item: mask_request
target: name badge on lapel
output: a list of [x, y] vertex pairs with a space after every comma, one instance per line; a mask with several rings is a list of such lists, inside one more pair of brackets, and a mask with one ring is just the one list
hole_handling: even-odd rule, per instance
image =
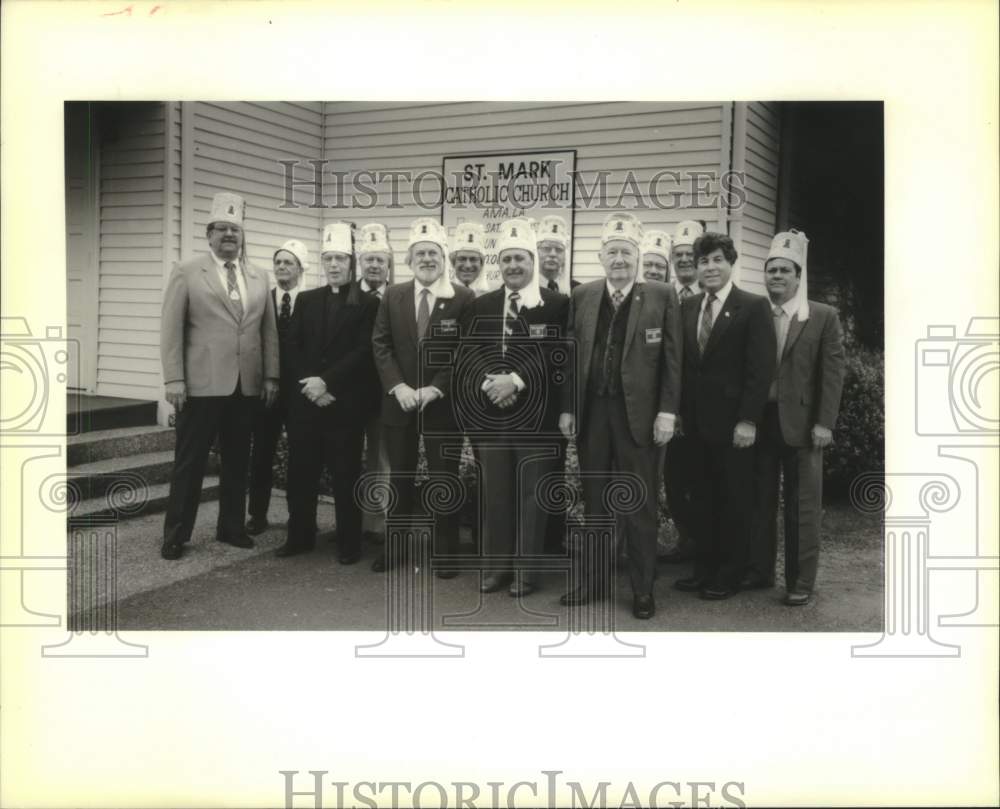
[[457, 319], [442, 319], [439, 323], [438, 333], [442, 336], [458, 336]]
[[662, 342], [662, 327], [656, 327], [654, 328], [647, 328], [645, 331], [645, 340], [646, 344], [658, 344]]
[[547, 328], [545, 324], [529, 324], [529, 338], [543, 338], [546, 336]]

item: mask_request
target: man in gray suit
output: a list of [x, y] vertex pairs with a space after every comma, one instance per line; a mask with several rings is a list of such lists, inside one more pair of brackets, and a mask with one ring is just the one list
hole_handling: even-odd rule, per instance
[[215, 539], [240, 548], [254, 547], [244, 527], [252, 406], [255, 396], [272, 406], [279, 388], [279, 349], [275, 315], [266, 274], [246, 262], [243, 229], [245, 202], [236, 194], [218, 193], [214, 197], [206, 233], [211, 252], [174, 267], [165, 291], [161, 319], [161, 356], [166, 399], [176, 410], [176, 447], [161, 550], [163, 559], [178, 560], [191, 536], [199, 505], [207, 457], [215, 436], [219, 438], [221, 461], [219, 513]]
[[[657, 530], [657, 492], [664, 447], [672, 437], [680, 398], [680, 323], [677, 296], [669, 285], [655, 281], [636, 284], [643, 233], [641, 222], [630, 214], [614, 214], [604, 223], [600, 259], [607, 277], [573, 289], [568, 320], [568, 337], [577, 341], [575, 396], [567, 394], [559, 427], [567, 438], [577, 432], [586, 513], [607, 514], [603, 493], [605, 484], [614, 479], [614, 470], [635, 475], [644, 482], [646, 491], [640, 508], [624, 518], [635, 617], [645, 619], [654, 615], [653, 582], [655, 577]], [[604, 582], [592, 582], [593, 574], [585, 569], [581, 581], [588, 582], [563, 595], [561, 602], [567, 605], [584, 604], [597, 595]], [[610, 549], [585, 549], [580, 564], [595, 551], [604, 554]]]
[[757, 511], [751, 542], [748, 568], [741, 588], [773, 587], [776, 552], [776, 527], [779, 493], [779, 478], [783, 479], [785, 542], [785, 605], [802, 606], [811, 600], [817, 571], [822, 503], [823, 449], [832, 442], [832, 433], [838, 413], [845, 370], [841, 325], [833, 307], [807, 300], [806, 264], [808, 241], [805, 234], [794, 230], [775, 235], [765, 265], [765, 280], [772, 309], [777, 345], [777, 364], [764, 413], [756, 459]]

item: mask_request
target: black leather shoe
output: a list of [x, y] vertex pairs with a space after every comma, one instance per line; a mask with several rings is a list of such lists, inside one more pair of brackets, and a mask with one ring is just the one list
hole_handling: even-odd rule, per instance
[[790, 606], [806, 606], [811, 600], [812, 594], [808, 592], [796, 591], [792, 591], [787, 593], [784, 599], [784, 604]]
[[275, 551], [275, 556], [279, 558], [284, 558], [311, 552], [313, 549], [313, 545], [286, 542]]
[[458, 570], [442, 569], [437, 569], [434, 574], [437, 578], [442, 579], [450, 579], [454, 578], [458, 576]]
[[251, 535], [258, 535], [270, 528], [269, 523], [266, 517], [261, 517], [251, 516], [247, 522], [245, 528], [246, 532]]
[[691, 561], [694, 557], [693, 553], [676, 549], [672, 550], [659, 557], [659, 560], [667, 564], [678, 564]]
[[533, 580], [523, 580], [511, 582], [509, 589], [509, 593], [511, 597], [522, 597], [530, 595], [538, 589], [537, 585]]
[[700, 593], [701, 598], [707, 600], [724, 600], [733, 596], [735, 591], [722, 585], [711, 585], [703, 588]]
[[361, 559], [362, 553], [360, 549], [354, 549], [346, 551], [338, 551], [337, 562], [342, 565], [351, 565], [356, 563]]
[[566, 593], [560, 597], [560, 604], [566, 606], [577, 606], [584, 605], [598, 598], [597, 594], [583, 587], [579, 587]]
[[241, 535], [229, 536], [218, 535], [216, 538], [219, 542], [243, 549], [249, 549], [255, 547], [254, 541], [247, 534], [239, 534]]
[[183, 544], [171, 541], [165, 541], [161, 547], [161, 557], [166, 560], [175, 560], [180, 559], [183, 553]]
[[636, 619], [650, 619], [655, 613], [655, 602], [653, 596], [651, 595], [635, 595], [633, 602], [633, 614]]
[[510, 576], [506, 574], [493, 574], [483, 577], [479, 588], [481, 593], [490, 593], [498, 591], [504, 588], [510, 580]]
[[384, 573], [387, 569], [386, 560], [384, 554], [380, 554], [373, 562], [371, 566], [371, 571], [378, 573]]
[[705, 581], [697, 577], [694, 576], [677, 580], [674, 584], [675, 589], [685, 592], [699, 592], [705, 587]]
[[772, 588], [775, 583], [769, 582], [764, 578], [752, 573], [748, 573], [740, 580], [739, 590], [751, 590]]

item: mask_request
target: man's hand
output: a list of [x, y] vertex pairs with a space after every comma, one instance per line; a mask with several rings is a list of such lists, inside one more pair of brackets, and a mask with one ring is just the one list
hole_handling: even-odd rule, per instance
[[486, 393], [493, 404], [503, 407], [500, 403], [510, 399], [518, 393], [518, 389], [511, 374], [487, 374], [481, 389]]
[[654, 422], [653, 438], [655, 446], [664, 446], [673, 438], [675, 431], [675, 422], [666, 414], [658, 414]]
[[277, 400], [279, 389], [279, 384], [276, 380], [270, 379], [266, 379], [263, 384], [262, 390], [260, 396], [261, 400], [263, 400], [267, 408], [272, 407]]
[[738, 449], [752, 447], [755, 442], [756, 432], [756, 427], [754, 423], [746, 421], [741, 421], [735, 426], [733, 436], [733, 446]]
[[178, 414], [181, 412], [186, 402], [186, 386], [184, 381], [173, 381], [165, 384], [165, 397], [168, 403], [172, 405]]
[[315, 403], [320, 396], [327, 392], [326, 385], [322, 378], [315, 376], [311, 376], [299, 380], [299, 384], [303, 385], [301, 391], [311, 402]]
[[570, 413], [561, 413], [559, 420], [559, 428], [561, 433], [568, 439], [573, 438], [576, 432], [576, 423], [575, 416]]
[[426, 386], [415, 391], [420, 413], [429, 404], [442, 396], [436, 387]]
[[407, 384], [402, 383], [394, 388], [393, 393], [398, 403], [404, 412], [410, 412], [417, 408], [419, 403], [417, 392]]
[[813, 427], [811, 432], [813, 447], [817, 449], [821, 449], [830, 445], [833, 440], [833, 435], [831, 430], [818, 424]]
[[335, 402], [337, 400], [328, 392], [317, 398], [313, 403], [318, 407], [325, 407]]

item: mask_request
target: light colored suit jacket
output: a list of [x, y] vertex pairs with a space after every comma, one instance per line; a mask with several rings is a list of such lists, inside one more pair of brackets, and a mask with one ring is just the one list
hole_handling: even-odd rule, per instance
[[811, 429], [816, 424], [834, 430], [839, 409], [845, 373], [845, 356], [840, 322], [835, 308], [809, 300], [810, 316], [804, 324], [795, 316], [790, 323], [780, 364], [777, 369], [777, 379], [779, 419], [783, 438], [789, 446], [806, 447], [811, 445]]
[[228, 396], [234, 392], [238, 379], [243, 395], [258, 396], [264, 379], [279, 380], [279, 349], [274, 306], [266, 274], [248, 263], [244, 265], [246, 298], [243, 302], [244, 313], [241, 319], [220, 280], [217, 267], [211, 255], [207, 254], [177, 265], [171, 273], [163, 299], [160, 342], [164, 382], [185, 381], [188, 396]]

